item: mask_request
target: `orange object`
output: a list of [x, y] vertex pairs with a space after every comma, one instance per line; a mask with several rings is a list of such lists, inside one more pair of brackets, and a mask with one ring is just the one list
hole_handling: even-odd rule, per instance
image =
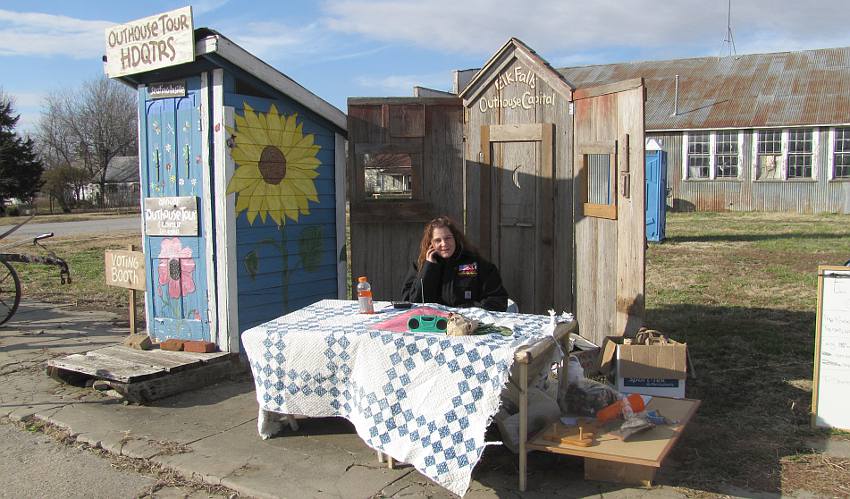
[[640, 412], [644, 410], [645, 406], [643, 399], [639, 394], [630, 394], [624, 399], [622, 399], [598, 411], [596, 415], [598, 421], [605, 422], [621, 417], [625, 402], [628, 402], [633, 412]]

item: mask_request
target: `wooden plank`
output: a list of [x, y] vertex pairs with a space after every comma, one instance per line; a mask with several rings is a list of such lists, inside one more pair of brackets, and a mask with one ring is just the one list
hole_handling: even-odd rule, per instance
[[588, 217], [594, 217], [615, 220], [617, 219], [617, 207], [614, 205], [605, 205], [590, 203], [583, 203], [583, 209], [584, 215]]
[[424, 145], [423, 163], [428, 166], [428, 172], [422, 180], [423, 196], [442, 211], [463, 226], [464, 195], [465, 185], [463, 157], [464, 140], [463, 119], [463, 108], [458, 105], [448, 105], [438, 106], [434, 105], [425, 107], [426, 112], [425, 117], [426, 134]]
[[516, 53], [517, 59], [523, 62], [533, 70], [539, 79], [545, 82], [553, 90], [559, 93], [566, 101], [573, 101], [573, 90], [568, 82], [544, 60], [535, 54], [527, 53], [523, 50]]
[[626, 157], [620, 159], [620, 177], [625, 170], [628, 175], [632, 196], [620, 189], [615, 194], [617, 202], [617, 245], [616, 266], [617, 270], [615, 335], [632, 335], [642, 326], [645, 309], [645, 257], [646, 239], [645, 216], [645, 159], [643, 87], [641, 86], [617, 94], [618, 137], [634, 137], [634, 140], [621, 140], [628, 149]]
[[624, 91], [635, 89], [643, 86], [643, 82], [642, 78], [636, 78], [627, 80], [592, 87], [576, 89], [573, 93], [573, 98], [575, 101], [583, 99], [591, 98]]
[[75, 354], [59, 359], [53, 359], [48, 362], [48, 366], [66, 370], [78, 372], [99, 378], [129, 383], [135, 381], [140, 381], [165, 374], [164, 369], [142, 364], [120, 360], [111, 357], [105, 357], [94, 355], [85, 355]]
[[446, 105], [451, 105], [462, 106], [462, 99], [455, 97], [363, 97], [349, 97], [347, 100], [349, 107], [354, 106], [360, 107], [365, 106], [402, 105], [414, 104], [428, 106], [435, 105], [439, 106]]
[[481, 154], [479, 186], [480, 193], [479, 200], [479, 250], [485, 259], [491, 259], [491, 254], [490, 240], [491, 230], [490, 214], [491, 208], [491, 177], [492, 161], [491, 152], [490, 129], [490, 125], [481, 125], [480, 132], [480, 140]]
[[655, 477], [657, 467], [615, 462], [590, 458], [584, 458], [584, 476], [585, 480], [602, 481], [650, 487]]
[[143, 404], [155, 400], [161, 399], [179, 393], [204, 387], [222, 380], [244, 369], [237, 361], [238, 357], [230, 356], [228, 362], [220, 362], [212, 364], [204, 364], [194, 368], [167, 375], [129, 383], [110, 381], [110, 386], [123, 395], [131, 402]]
[[170, 372], [184, 368], [188, 368], [201, 363], [199, 360], [182, 358], [178, 359], [165, 355], [157, 355], [157, 354], [166, 352], [158, 350], [150, 350], [146, 351], [138, 350], [122, 346], [115, 346], [88, 352], [95, 358], [112, 358], [123, 361], [137, 363]]
[[397, 105], [389, 106], [389, 117], [388, 130], [390, 137], [425, 137], [425, 111], [423, 103], [417, 103], [408, 105]]
[[518, 141], [539, 141], [543, 140], [544, 128], [541, 124], [508, 124], [504, 125], [491, 125], [489, 132], [489, 140], [492, 142]]
[[375, 201], [352, 203], [350, 217], [353, 224], [375, 224], [404, 221], [409, 222], [425, 222], [437, 216], [435, 208], [429, 202], [416, 200], [394, 201], [375, 200]]
[[543, 436], [544, 430], [533, 436], [528, 443], [528, 449], [609, 461], [655, 467], [660, 467], [666, 457], [675, 445], [700, 405], [700, 401], [693, 399], [674, 399], [663, 397], [653, 397], [647, 406], [647, 410], [657, 410], [667, 418], [680, 421], [675, 425], [660, 425], [650, 430], [635, 436], [632, 440], [623, 441], [607, 432], [596, 435], [597, 446], [583, 447], [567, 444], [552, 445]]
[[554, 156], [554, 125], [550, 123], [541, 124], [541, 158], [540, 162], [541, 172], [540, 212], [538, 218], [540, 237], [540, 267], [536, 284], [539, 294], [536, 307], [531, 312], [543, 313], [554, 305], [554, 290], [555, 282], [552, 270], [556, 256], [554, 252], [554, 194], [555, 165]]

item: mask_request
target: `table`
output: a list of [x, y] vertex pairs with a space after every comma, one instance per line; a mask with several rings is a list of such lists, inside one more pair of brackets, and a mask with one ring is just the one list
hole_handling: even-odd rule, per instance
[[470, 482], [472, 470], [480, 459], [486, 444], [484, 436], [488, 423], [499, 408], [501, 391], [505, 386], [518, 349], [520, 359], [530, 359], [530, 351], [540, 355], [554, 348], [553, 333], [564, 334], [565, 325], [556, 325], [549, 316], [492, 312], [475, 308], [458, 310], [432, 303], [427, 306], [446, 312], [457, 310], [466, 316], [483, 322], [511, 327], [514, 334], [508, 338], [496, 334], [476, 336], [454, 337], [430, 333], [396, 333], [376, 329], [375, 325], [403, 312], [392, 308], [388, 302], [375, 302], [375, 315], [360, 315], [355, 301], [324, 300], [246, 331], [241, 336], [253, 372], [260, 410], [317, 417], [341, 416], [352, 422], [358, 434], [368, 446], [399, 461], [409, 463], [426, 476], [458, 495], [464, 494]]
[[[700, 400], [653, 397], [647, 405], [647, 410], [657, 410], [666, 417], [679, 423], [671, 425], [660, 425], [625, 442], [607, 433], [603, 433], [597, 436], [595, 446], [585, 447], [547, 441], [542, 430], [527, 443], [527, 449], [584, 457], [585, 478], [589, 480], [609, 481], [649, 486], [662, 462], [673, 447], [700, 404]], [[525, 471], [521, 469], [520, 488], [524, 490]]]

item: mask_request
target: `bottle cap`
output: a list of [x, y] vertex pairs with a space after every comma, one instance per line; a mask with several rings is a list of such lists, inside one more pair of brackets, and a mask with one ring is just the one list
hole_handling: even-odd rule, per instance
[[358, 277], [358, 282], [367, 282], [367, 277], [365, 276], [362, 276]]

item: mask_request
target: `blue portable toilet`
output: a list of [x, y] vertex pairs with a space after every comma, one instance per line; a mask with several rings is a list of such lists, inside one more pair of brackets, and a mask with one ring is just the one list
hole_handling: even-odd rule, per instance
[[666, 175], [666, 152], [661, 149], [657, 141], [650, 139], [647, 143], [645, 155], [645, 180], [646, 240], [653, 242], [660, 242], [664, 240], [665, 236], [666, 212], [666, 194], [667, 190]]
[[[176, 65], [108, 74], [138, 88], [139, 142], [144, 249], [147, 267], [146, 312], [148, 334], [157, 341], [173, 338], [214, 341], [221, 351], [238, 352], [240, 332], [321, 299], [345, 297], [347, 280], [344, 256], [346, 114], [215, 31], [204, 28], [194, 30], [190, 21], [174, 23], [174, 27], [188, 25], [191, 57]], [[190, 16], [191, 10], [186, 8], [155, 16]]]

